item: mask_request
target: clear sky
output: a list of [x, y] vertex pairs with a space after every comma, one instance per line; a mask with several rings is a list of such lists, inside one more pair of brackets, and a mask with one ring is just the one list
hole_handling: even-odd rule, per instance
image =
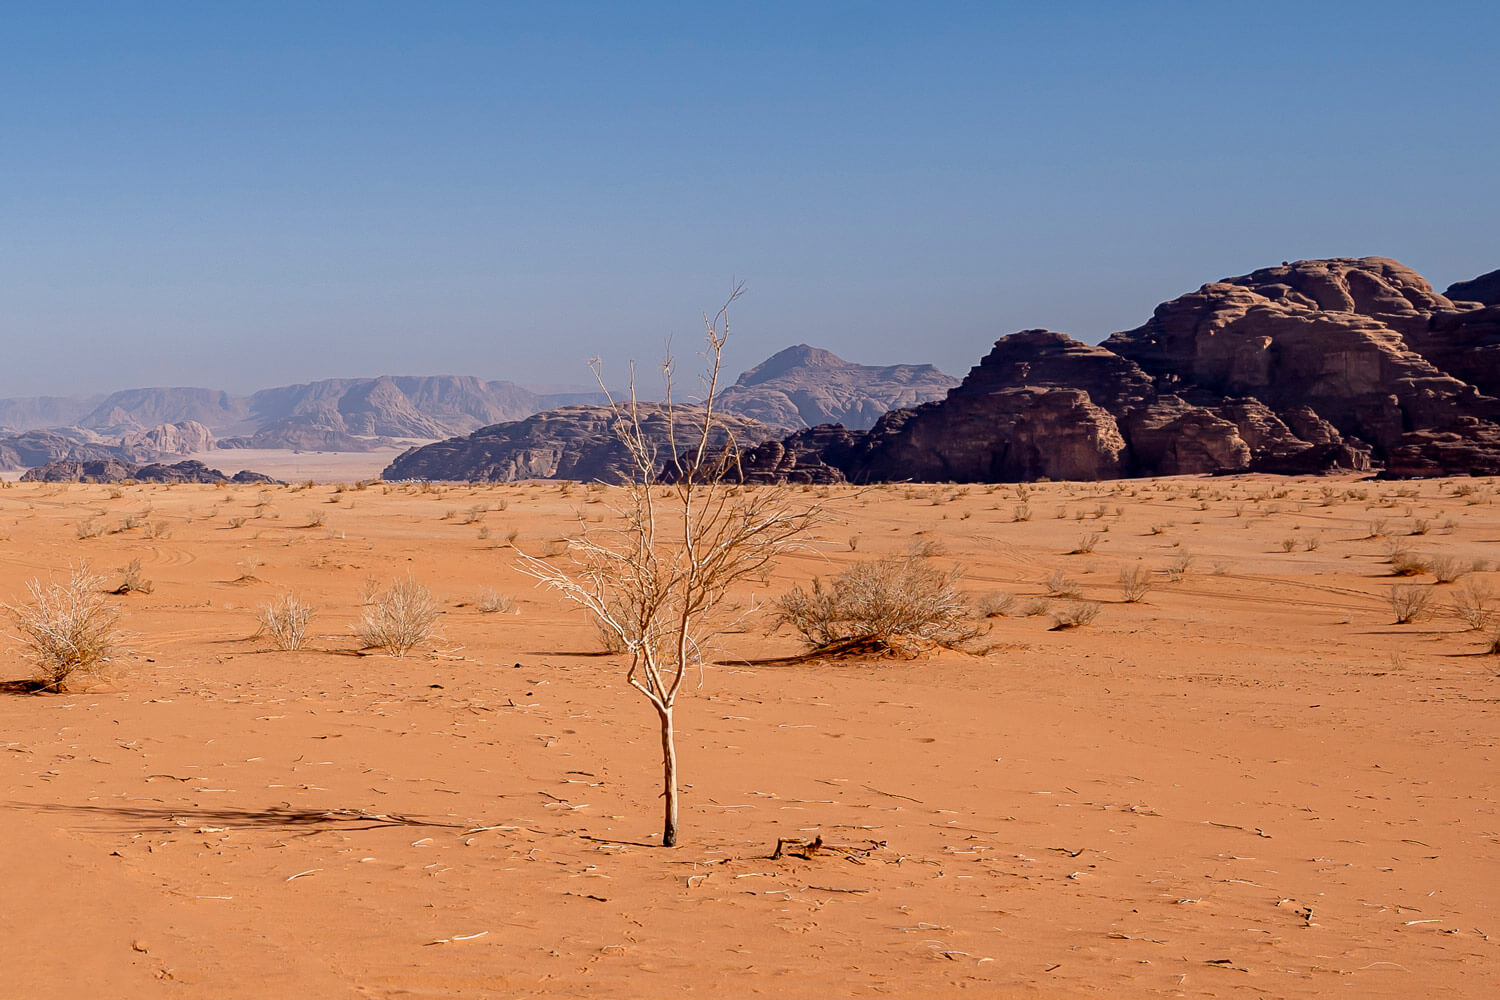
[[586, 357], [653, 359], [669, 333], [684, 356], [696, 349], [698, 311], [715, 307], [735, 277], [746, 281], [728, 361], [737, 371], [792, 343], [807, 342], [863, 363], [929, 362], [962, 376], [1001, 334], [1041, 325], [1093, 341], [1146, 320], [1154, 304], [1220, 277], [1298, 257], [1384, 255], [1405, 260], [1440, 287], [1500, 266], [1500, 4], [1345, 2], [723, 3], [421, 2], [69, 2], [4, 5], [0, 34], [0, 395], [72, 394], [144, 385], [204, 385], [240, 390], [330, 376], [461, 373], [528, 382], [587, 382]]

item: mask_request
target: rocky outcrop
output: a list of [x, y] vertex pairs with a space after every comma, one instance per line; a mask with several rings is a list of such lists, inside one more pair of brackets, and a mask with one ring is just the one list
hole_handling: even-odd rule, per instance
[[1405, 435], [1401, 444], [1392, 450], [1382, 476], [1390, 478], [1429, 477], [1459, 475], [1488, 476], [1500, 475], [1500, 425], [1473, 417], [1461, 417], [1444, 428], [1416, 431]]
[[1455, 283], [1446, 290], [1445, 297], [1455, 302], [1475, 302], [1488, 305], [1500, 305], [1500, 268], [1486, 273], [1470, 280]]
[[1254, 397], [1277, 412], [1308, 405], [1343, 435], [1366, 441], [1381, 453], [1397, 444], [1407, 430], [1444, 424], [1478, 406], [1477, 389], [1438, 368], [1410, 346], [1407, 339], [1425, 336], [1434, 314], [1453, 311], [1452, 301], [1434, 292], [1422, 277], [1399, 263], [1381, 258], [1299, 261], [1212, 283], [1160, 306], [1146, 325], [1110, 337], [1102, 346], [1135, 362], [1163, 388], [1191, 387], [1198, 396]]
[[[631, 460], [617, 433], [618, 417], [610, 407], [581, 405], [547, 411], [521, 420], [485, 427], [469, 435], [407, 450], [386, 468], [382, 475], [386, 480], [511, 481], [530, 479], [567, 479], [589, 481], [622, 482], [630, 476]], [[643, 429], [649, 442], [665, 457], [671, 455], [669, 427], [674, 427], [678, 443], [690, 440], [695, 419], [702, 419], [700, 408], [679, 405], [670, 424], [666, 406], [645, 402], [641, 406]], [[753, 446], [773, 436], [770, 429], [754, 420], [731, 414], [719, 414], [712, 446], [721, 448], [731, 433], [742, 446]]]
[[1366, 470], [1388, 461], [1398, 475], [1500, 468], [1500, 426], [1500, 308], [1475, 304], [1490, 292], [1484, 278], [1459, 288], [1476, 300], [1458, 300], [1435, 292], [1421, 276], [1391, 259], [1344, 259], [1294, 262], [1215, 282], [1157, 307], [1151, 321], [1093, 347], [1049, 331], [1026, 331], [1003, 338], [945, 399], [888, 414], [865, 433], [823, 427], [747, 454], [746, 475], [751, 479], [987, 481], [1258, 471], [1306, 474], [1338, 469]]
[[959, 382], [928, 364], [869, 366], [848, 362], [829, 352], [803, 344], [787, 348], [741, 375], [735, 384], [719, 393], [716, 403], [722, 410], [751, 418], [769, 426], [792, 429], [834, 422], [855, 429], [866, 429], [888, 411], [940, 398]]
[[22, 482], [76, 482], [97, 483], [131, 481], [147, 483], [222, 483], [264, 484], [280, 482], [266, 475], [245, 470], [228, 477], [198, 461], [185, 461], [170, 465], [153, 463], [143, 465], [112, 459], [100, 461], [60, 461], [33, 468], [20, 477]]
[[0, 468], [11, 470], [27, 468], [61, 460], [102, 461], [120, 457], [118, 450], [112, 446], [79, 442], [73, 438], [56, 432], [33, 430], [0, 438]]
[[179, 423], [159, 425], [148, 430], [126, 435], [121, 439], [120, 450], [125, 459], [137, 462], [153, 462], [163, 456], [178, 456], [195, 454], [210, 450], [214, 445], [214, 437], [207, 427], [195, 421], [184, 421]]

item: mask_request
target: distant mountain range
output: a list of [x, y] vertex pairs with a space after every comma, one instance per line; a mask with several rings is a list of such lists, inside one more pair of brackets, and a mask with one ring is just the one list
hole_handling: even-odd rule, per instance
[[[246, 396], [194, 387], [129, 389], [103, 396], [0, 398], [0, 468], [33, 468], [47, 463], [105, 461], [148, 463], [219, 448], [287, 449], [359, 452], [406, 443], [449, 439], [567, 406], [603, 403], [604, 394], [556, 386], [543, 393], [506, 381], [487, 381], [471, 376], [388, 376], [365, 379], [332, 379], [262, 390]], [[876, 367], [851, 364], [829, 353], [802, 345], [782, 352], [748, 372], [721, 396], [724, 410], [761, 421], [780, 433], [830, 419], [865, 428], [888, 409], [938, 397], [957, 382], [928, 365]]]

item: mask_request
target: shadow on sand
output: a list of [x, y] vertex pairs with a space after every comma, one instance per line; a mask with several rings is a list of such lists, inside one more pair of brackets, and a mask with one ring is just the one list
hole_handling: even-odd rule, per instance
[[4, 808], [96, 818], [104, 825], [93, 829], [104, 831], [127, 830], [144, 833], [179, 830], [197, 825], [215, 825], [235, 829], [302, 831], [309, 835], [330, 830], [366, 830], [395, 827], [463, 828], [462, 824], [445, 823], [395, 813], [375, 813], [358, 809], [315, 809], [280, 806], [258, 809], [110, 805], [39, 804], [10, 801]]

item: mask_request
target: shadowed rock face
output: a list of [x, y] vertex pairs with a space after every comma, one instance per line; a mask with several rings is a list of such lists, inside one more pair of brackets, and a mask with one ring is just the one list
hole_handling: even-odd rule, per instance
[[69, 437], [50, 431], [29, 431], [24, 433], [0, 437], [0, 469], [25, 469], [68, 458], [89, 461], [100, 461], [119, 458], [118, 450], [110, 446], [81, 443]]
[[1476, 302], [1488, 305], [1500, 305], [1500, 268], [1468, 281], [1457, 282], [1449, 287], [1445, 293], [1446, 297], [1455, 302]]
[[1159, 306], [1150, 321], [1094, 347], [1048, 331], [1029, 330], [1003, 338], [946, 399], [887, 414], [866, 433], [821, 427], [746, 455], [750, 479], [988, 481], [1252, 471], [1308, 474], [1340, 468], [1363, 470], [1390, 459], [1393, 473], [1429, 475], [1500, 467], [1500, 307], [1475, 304], [1494, 294], [1489, 275], [1458, 287], [1473, 298], [1461, 301], [1435, 292], [1421, 276], [1391, 259], [1367, 258], [1294, 262], [1219, 281]]
[[797, 428], [837, 422], [855, 429], [867, 428], [888, 411], [940, 398], [959, 382], [930, 365], [869, 366], [850, 363], [825, 350], [799, 345], [784, 350], [744, 373], [735, 384], [719, 393], [716, 404], [725, 411], [738, 414], [777, 428]]
[[22, 482], [76, 482], [99, 483], [130, 480], [153, 483], [216, 483], [227, 482], [250, 484], [280, 482], [266, 475], [245, 470], [230, 477], [197, 461], [186, 461], [170, 465], [154, 464], [142, 465], [112, 459], [101, 461], [57, 461], [30, 470], [21, 477]]
[[[618, 418], [610, 407], [582, 405], [558, 408], [518, 421], [482, 428], [472, 434], [408, 450], [382, 472], [386, 480], [417, 479], [457, 481], [508, 481], [549, 478], [612, 482], [625, 481], [631, 468], [629, 456], [615, 430]], [[677, 406], [674, 420], [669, 424], [666, 407], [658, 403], [641, 404], [644, 432], [664, 460], [672, 454], [670, 429], [673, 425], [680, 451], [692, 438], [694, 422], [702, 412], [697, 407]], [[754, 420], [731, 414], [720, 414], [712, 445], [722, 447], [731, 432], [742, 445], [756, 444], [774, 435], [769, 428]]]

